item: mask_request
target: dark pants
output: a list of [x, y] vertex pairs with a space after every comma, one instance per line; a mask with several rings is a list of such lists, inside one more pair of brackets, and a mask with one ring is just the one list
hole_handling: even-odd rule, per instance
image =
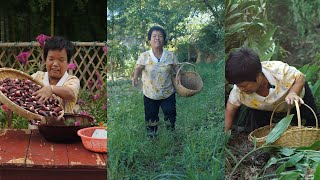
[[[249, 108], [248, 114], [246, 115], [250, 117], [246, 118], [251, 120], [246, 124], [247, 130], [251, 131], [260, 127], [265, 126], [270, 124], [270, 120], [272, 112], [268, 111], [258, 110]], [[305, 121], [304, 126], [314, 126], [316, 125], [316, 121], [314, 116], [310, 109], [305, 106], [306, 105], [301, 105], [300, 108], [301, 119]], [[314, 98], [310, 89], [307, 83], [305, 83], [305, 94], [303, 98], [304, 103], [311, 107], [314, 111], [315, 112], [318, 119], [319, 121], [320, 117], [320, 113], [317, 110], [317, 109]], [[292, 120], [291, 124], [296, 125], [298, 125], [296, 108], [294, 107], [293, 107], [290, 114], [295, 114]], [[279, 119], [280, 119], [286, 116], [286, 113], [281, 113], [277, 114], [276, 112], [275, 117]]]
[[158, 117], [159, 111], [160, 106], [164, 114], [164, 119], [166, 123], [168, 128], [170, 128], [174, 129], [175, 124], [176, 120], [176, 104], [175, 93], [171, 94], [168, 98], [159, 100], [154, 100], [144, 96], [144, 100], [145, 120], [147, 128], [147, 131], [156, 132], [158, 128], [159, 116]]

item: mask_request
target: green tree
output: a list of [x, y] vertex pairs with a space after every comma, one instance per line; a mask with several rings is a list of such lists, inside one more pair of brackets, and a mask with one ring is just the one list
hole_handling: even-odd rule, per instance
[[[105, 17], [106, 5], [106, 0], [100, 0], [92, 1], [84, 0], [66, 1], [60, 0], [55, 0], [54, 3], [55, 35], [59, 35], [64, 36], [73, 41], [106, 41], [106, 21]], [[3, 42], [30, 41], [35, 41], [35, 37], [41, 34], [45, 34], [50, 35], [51, 7], [51, 0], [30, 0], [26, 1], [18, 0], [14, 0], [10, 1], [0, 0], [0, 40]]]

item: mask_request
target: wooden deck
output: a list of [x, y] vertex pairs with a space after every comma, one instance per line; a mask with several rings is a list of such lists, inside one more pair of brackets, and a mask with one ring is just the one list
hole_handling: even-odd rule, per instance
[[103, 180], [107, 179], [106, 174], [106, 167], [107, 155], [105, 154], [91, 152], [84, 148], [81, 142], [70, 144], [59, 144], [47, 141], [37, 130], [26, 130], [2, 129], [0, 132], [0, 180], [6, 180], [17, 179], [21, 180], [28, 179], [32, 180], [43, 179], [48, 180], [60, 178], [59, 180], [77, 178], [74, 180], [86, 180], [88, 179]]

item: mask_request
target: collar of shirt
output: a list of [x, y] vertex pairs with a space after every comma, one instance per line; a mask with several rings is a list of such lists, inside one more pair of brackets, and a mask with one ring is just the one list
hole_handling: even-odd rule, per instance
[[276, 80], [274, 76], [268, 71], [264, 68], [262, 66], [262, 72], [265, 76], [270, 84], [270, 85], [275, 86], [276, 86], [277, 82], [276, 84]]
[[159, 62], [164, 62], [164, 58], [166, 53], [167, 52], [163, 49], [162, 55], [160, 59], [160, 60], [155, 56], [151, 48], [149, 51], [149, 52], [153, 61], [156, 63]]

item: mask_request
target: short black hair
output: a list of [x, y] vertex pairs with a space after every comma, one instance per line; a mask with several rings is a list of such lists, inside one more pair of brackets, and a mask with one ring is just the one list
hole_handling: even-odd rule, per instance
[[166, 33], [164, 29], [162, 27], [158, 26], [154, 26], [150, 28], [148, 32], [148, 41], [152, 40], [151, 39], [151, 36], [153, 31], [159, 31], [163, 34], [164, 42], [165, 46], [167, 44]]
[[73, 54], [74, 46], [72, 42], [60, 36], [56, 36], [49, 38], [45, 41], [44, 48], [44, 60], [46, 60], [49, 50], [61, 50], [66, 49], [68, 62], [70, 62], [71, 58]]
[[255, 82], [258, 75], [258, 74], [262, 72], [262, 68], [260, 60], [258, 54], [251, 49], [246, 47], [242, 47], [242, 48], [230, 53], [226, 62], [225, 67], [225, 76], [228, 82], [232, 84], [237, 84], [242, 82], [247, 81]]

